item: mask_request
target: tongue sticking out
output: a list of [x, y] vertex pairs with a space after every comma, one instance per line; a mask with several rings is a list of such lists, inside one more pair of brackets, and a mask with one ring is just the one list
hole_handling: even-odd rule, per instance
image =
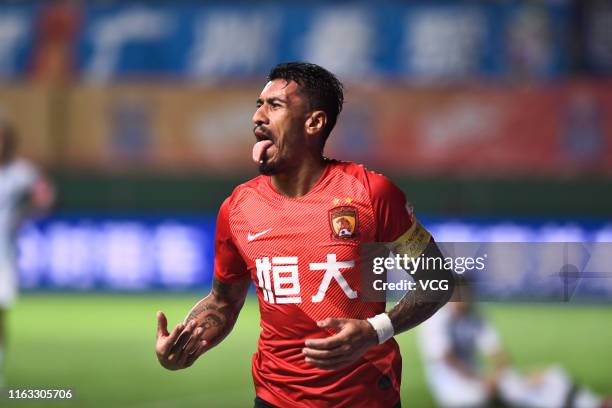
[[253, 147], [252, 153], [252, 157], [255, 163], [259, 163], [263, 160], [265, 156], [269, 157], [270, 155], [265, 154], [269, 148], [273, 146], [273, 142], [269, 140], [263, 140], [256, 143]]

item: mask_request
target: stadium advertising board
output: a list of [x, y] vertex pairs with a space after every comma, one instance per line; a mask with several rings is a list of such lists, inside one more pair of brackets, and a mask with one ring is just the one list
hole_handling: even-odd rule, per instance
[[[427, 89], [390, 86], [370, 90], [356, 85], [349, 88], [343, 117], [329, 142], [326, 153], [331, 157], [362, 162], [375, 169], [408, 174], [479, 174], [521, 176], [536, 174], [552, 176], [579, 174], [612, 174], [612, 84], [575, 83], [552, 86], [517, 88], [495, 87]], [[252, 171], [250, 164], [241, 158], [248, 157], [252, 142], [250, 121], [255, 108], [253, 98], [257, 89], [229, 88], [153, 87], [129, 85], [109, 88], [83, 87], [75, 89], [70, 98], [68, 123], [63, 164], [108, 169], [139, 170], [144, 169], [205, 171], [209, 174]]]
[[[331, 157], [362, 162], [375, 169], [413, 175], [480, 174], [522, 176], [535, 174], [553, 176], [580, 174], [612, 174], [612, 83], [571, 82], [557, 85], [516, 88], [498, 86], [431, 88], [388, 86], [372, 89], [350, 84], [343, 116], [328, 144], [327, 154]], [[208, 87], [117, 85], [108, 88], [77, 86], [61, 100], [65, 115], [56, 115], [53, 101], [56, 96], [48, 89], [35, 86], [3, 88], [0, 92], [0, 107], [4, 116], [14, 121], [25, 141], [21, 146], [26, 155], [50, 165], [120, 171], [159, 170], [205, 172], [210, 175], [249, 172], [253, 170], [244, 157], [248, 157], [252, 146], [251, 118], [255, 108], [253, 97], [259, 91], [249, 87]]]
[[[165, 289], [185, 290], [208, 287], [212, 279], [214, 224], [214, 217], [124, 217], [108, 218], [74, 215], [54, 218], [26, 225], [22, 230], [19, 241], [21, 284], [26, 289], [109, 290], [134, 291]], [[612, 274], [610, 270], [612, 227], [609, 223], [580, 223], [565, 221], [483, 220], [462, 221], [440, 218], [425, 219], [426, 226], [435, 236], [445, 254], [452, 260], [453, 268], [457, 273], [470, 275], [480, 285], [483, 298], [490, 300], [516, 299], [546, 301], [598, 300], [612, 299]], [[375, 290], [381, 264], [374, 262], [368, 270], [367, 265], [362, 267], [363, 281], [370, 282]], [[395, 267], [388, 267], [386, 260], [383, 265], [389, 270], [388, 282], [404, 282], [409, 276]], [[405, 285], [386, 292], [392, 298], [404, 293]], [[465, 259], [475, 259], [469, 265]]]
[[413, 174], [431, 174], [550, 175], [554, 176], [584, 172], [610, 174], [612, 169], [612, 88], [609, 84], [576, 82], [542, 87], [485, 87], [432, 89], [407, 88], [393, 88], [350, 96], [344, 114], [344, 121], [330, 141], [331, 156], [364, 161], [372, 166]]

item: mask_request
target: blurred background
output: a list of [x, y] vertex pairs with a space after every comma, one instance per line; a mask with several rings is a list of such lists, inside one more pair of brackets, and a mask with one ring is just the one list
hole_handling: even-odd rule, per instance
[[[168, 374], [157, 365], [153, 350], [156, 309], [168, 311], [171, 323], [181, 320], [195, 301], [208, 292], [212, 274], [214, 227], [217, 209], [236, 185], [258, 174], [249, 156], [253, 141], [251, 118], [268, 70], [280, 61], [303, 60], [318, 63], [337, 74], [346, 86], [346, 104], [325, 151], [328, 157], [357, 161], [392, 178], [403, 189], [421, 219], [439, 241], [610, 241], [612, 237], [612, 2], [595, 0], [403, 1], [360, 2], [126, 1], [5, 1], [0, 4], [0, 119], [13, 124], [20, 138], [20, 153], [45, 171], [56, 188], [57, 202], [49, 216], [24, 223], [18, 236], [20, 281], [24, 293], [10, 314], [7, 381], [10, 386], [74, 388], [74, 406], [248, 406], [253, 396], [249, 359], [256, 346], [258, 319], [256, 299], [250, 299], [230, 339], [188, 371]], [[505, 303], [486, 308], [520, 368], [560, 361], [577, 378], [602, 394], [612, 392], [612, 376], [603, 361], [610, 363], [612, 279], [606, 278], [582, 292], [579, 301], [560, 304]], [[408, 406], [434, 406], [423, 377], [413, 335], [401, 336], [404, 358], [403, 402]]]

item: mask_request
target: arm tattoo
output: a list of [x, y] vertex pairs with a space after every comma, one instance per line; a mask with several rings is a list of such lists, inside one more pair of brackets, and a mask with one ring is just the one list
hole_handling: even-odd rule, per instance
[[227, 306], [223, 306], [219, 307], [219, 306], [213, 303], [198, 303], [191, 311], [187, 317], [187, 320], [191, 320], [199, 317], [203, 313], [208, 310], [214, 310], [222, 314], [225, 319], [229, 319], [231, 315], [231, 309]]
[[423, 291], [419, 289], [407, 292], [400, 302], [391, 309], [388, 314], [394, 328], [395, 333], [397, 334], [415, 327], [433, 315], [441, 305], [434, 303], [425, 301]]
[[245, 300], [250, 281], [246, 280], [233, 283], [227, 283], [221, 282], [215, 279], [213, 282], [213, 288], [210, 294], [195, 305], [186, 318], [184, 323], [194, 320], [197, 322], [197, 326], [204, 330], [204, 338], [212, 345], [218, 344], [221, 340], [227, 336], [232, 329], [242, 306]]
[[218, 314], [221, 314], [221, 317], [217, 316], [216, 314], [212, 313], [207, 314], [206, 316], [215, 316], [221, 323], [222, 319], [228, 322], [233, 316], [233, 312], [229, 306], [219, 306], [213, 303], [198, 303], [191, 311], [187, 317], [186, 321], [190, 321], [199, 317], [205, 312], [209, 310], [218, 312]]
[[220, 281], [214, 278], [213, 283], [213, 292], [223, 297], [230, 297], [232, 293], [232, 285]]
[[[435, 270], [418, 270], [413, 276], [416, 281], [439, 280], [449, 280], [448, 290], [442, 291], [423, 290], [419, 284], [415, 290], [408, 291], [402, 299], [388, 313], [394, 328], [396, 334], [408, 330], [417, 326], [430, 317], [449, 300], [454, 289], [454, 277], [452, 271], [443, 268]], [[439, 249], [432, 239], [424, 252], [425, 257], [443, 257]]]

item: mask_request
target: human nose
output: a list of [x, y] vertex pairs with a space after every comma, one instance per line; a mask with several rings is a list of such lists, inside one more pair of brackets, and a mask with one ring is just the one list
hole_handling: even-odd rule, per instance
[[263, 105], [259, 107], [258, 107], [252, 118], [253, 123], [257, 126], [268, 123], [268, 119], [266, 113], [265, 115], [264, 107]]

